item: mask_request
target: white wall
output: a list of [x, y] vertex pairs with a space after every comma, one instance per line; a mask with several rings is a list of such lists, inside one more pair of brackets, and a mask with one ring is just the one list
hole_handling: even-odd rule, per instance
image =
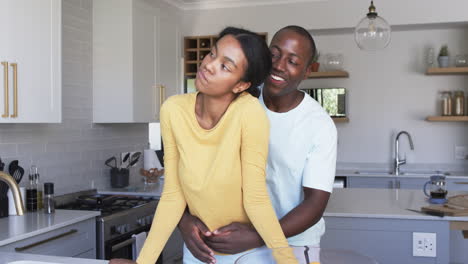
[[[311, 30], [322, 53], [331, 52], [340, 52], [344, 54], [345, 66], [350, 73], [350, 79], [317, 79], [305, 81], [302, 88], [333, 87], [344, 87], [348, 89], [348, 111], [351, 122], [344, 124], [338, 124], [339, 140], [338, 166], [342, 168], [366, 166], [391, 166], [393, 139], [399, 130], [408, 130], [413, 137], [416, 150], [408, 153], [408, 166], [443, 168], [468, 167], [468, 161], [454, 160], [454, 145], [468, 145], [468, 123], [433, 123], [424, 121], [425, 116], [438, 114], [437, 91], [464, 89], [468, 95], [467, 76], [424, 76], [424, 52], [428, 46], [433, 46], [437, 51], [441, 44], [448, 44], [453, 55], [460, 53], [468, 53], [468, 14], [464, 10], [468, 10], [468, 1], [407, 1], [399, 0], [375, 2], [378, 12], [391, 23], [394, 30], [390, 46], [382, 52], [368, 53], [360, 51], [354, 42], [352, 29], [364, 15], [370, 1], [329, 0], [310, 3], [193, 11], [185, 11], [183, 17], [184, 36], [215, 34], [228, 25], [240, 26], [256, 31], [269, 33], [269, 40], [279, 28], [289, 24], [297, 24]], [[407, 142], [405, 138], [402, 142], [402, 151], [407, 153]]]
[[409, 151], [406, 138], [401, 142], [402, 150], [408, 153], [408, 163], [431, 164], [450, 164], [467, 165], [468, 161], [455, 160], [454, 149], [455, 145], [468, 145], [468, 123], [435, 123], [424, 121], [426, 116], [441, 114], [438, 101], [439, 96], [438, 92], [444, 90], [464, 90], [468, 96], [468, 77], [463, 75], [453, 76], [425, 76], [425, 52], [430, 45], [437, 49], [443, 44], [447, 43], [452, 54], [468, 54], [468, 28], [430, 28], [393, 31], [390, 47], [380, 52], [372, 53], [360, 51], [354, 42], [352, 32], [314, 34], [318, 49], [324, 54], [328, 52], [340, 52], [344, 55], [345, 67], [350, 73], [350, 79], [310, 79], [303, 82], [300, 88], [339, 87], [346, 87], [348, 92], [348, 111], [350, 123], [338, 124], [339, 142], [338, 160], [340, 164], [347, 163], [390, 163], [393, 152], [393, 140], [399, 130], [407, 130], [412, 135], [415, 146], [415, 152]]

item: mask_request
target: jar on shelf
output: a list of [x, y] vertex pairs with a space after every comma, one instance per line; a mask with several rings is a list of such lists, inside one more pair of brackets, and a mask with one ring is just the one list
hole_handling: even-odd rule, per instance
[[451, 116], [452, 114], [452, 93], [449, 91], [445, 91], [441, 92], [441, 102], [442, 116]]
[[455, 59], [455, 66], [458, 67], [467, 67], [468, 65], [468, 55], [464, 54], [459, 54], [461, 55], [457, 55]]
[[329, 53], [325, 55], [325, 67], [327, 71], [332, 71], [343, 70], [343, 55], [340, 53]]
[[454, 96], [454, 115], [458, 116], [462, 116], [466, 113], [464, 111], [465, 109], [465, 103], [464, 92], [462, 91], [455, 91]]

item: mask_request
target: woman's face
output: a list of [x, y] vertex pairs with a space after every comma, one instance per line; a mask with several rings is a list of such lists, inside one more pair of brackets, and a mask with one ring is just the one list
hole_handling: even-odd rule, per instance
[[229, 94], [238, 93], [242, 92], [250, 86], [250, 83], [248, 83], [241, 81], [248, 64], [239, 42], [232, 35], [227, 35], [217, 41], [210, 53], [205, 56], [197, 73], [195, 83], [197, 90], [204, 94], [215, 96], [221, 96]]

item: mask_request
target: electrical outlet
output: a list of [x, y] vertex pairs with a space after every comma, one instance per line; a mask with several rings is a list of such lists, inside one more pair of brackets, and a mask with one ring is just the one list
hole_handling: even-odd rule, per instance
[[413, 256], [428, 257], [436, 257], [436, 233], [425, 233], [413, 232]]
[[455, 159], [461, 160], [466, 159], [467, 154], [468, 156], [467, 147], [465, 146], [455, 146]]

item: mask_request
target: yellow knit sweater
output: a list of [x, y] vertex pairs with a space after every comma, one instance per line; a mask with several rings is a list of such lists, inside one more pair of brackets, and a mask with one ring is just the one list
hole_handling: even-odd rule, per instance
[[[214, 128], [207, 130], [200, 127], [195, 115], [196, 93], [173, 96], [164, 103], [161, 110], [161, 129], [165, 151], [165, 186], [147, 239], [137, 260], [138, 264], [154, 264], [171, 234], [178, 223], [187, 205], [191, 213], [201, 219], [211, 231], [233, 222], [252, 223], [269, 248], [283, 248], [289, 246], [270, 202], [265, 180], [265, 169], [268, 150], [269, 130], [269, 122], [262, 107], [256, 98], [245, 92], [235, 99]], [[293, 256], [292, 250], [286, 249], [273, 250], [276, 261], [286, 264], [297, 263]]]

